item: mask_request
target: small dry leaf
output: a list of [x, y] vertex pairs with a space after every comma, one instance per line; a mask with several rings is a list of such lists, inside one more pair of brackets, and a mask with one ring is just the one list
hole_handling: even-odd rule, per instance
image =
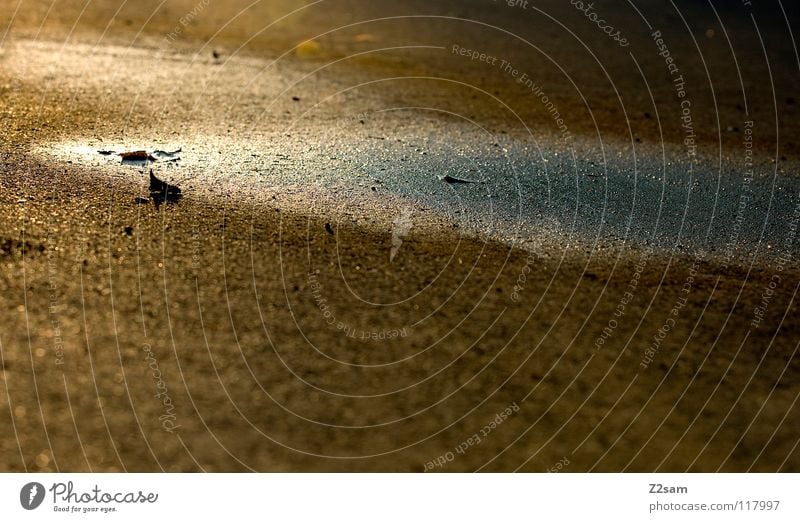
[[150, 161], [156, 160], [146, 151], [141, 150], [139, 151], [125, 152], [119, 153], [119, 155], [123, 161], [128, 160], [152, 160]]

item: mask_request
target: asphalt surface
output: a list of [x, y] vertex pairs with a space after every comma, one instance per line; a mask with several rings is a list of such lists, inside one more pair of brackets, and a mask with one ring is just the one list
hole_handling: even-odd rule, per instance
[[[766, 3], [750, 10], [734, 2], [684, 6], [652, 1], [638, 6], [596, 5], [595, 9], [626, 38], [624, 47], [569, 3], [436, 2], [200, 3], [32, 2], [1, 2], [0, 37], [0, 353], [2, 357], [0, 470], [127, 471], [544, 471], [566, 461], [566, 471], [796, 471], [798, 466], [797, 381], [797, 227], [800, 217], [797, 135], [795, 7]], [[180, 159], [124, 164], [118, 152], [180, 151]]]

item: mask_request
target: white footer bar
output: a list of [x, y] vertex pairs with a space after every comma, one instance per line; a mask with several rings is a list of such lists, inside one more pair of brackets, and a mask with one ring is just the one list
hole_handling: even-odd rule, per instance
[[433, 520], [440, 521], [542, 520], [565, 519], [607, 520], [800, 521], [800, 478], [795, 474], [768, 475], [704, 474], [501, 474], [262, 474], [0, 474], [0, 519], [22, 521], [79, 519], [141, 522], [144, 517], [155, 520], [198, 515], [204, 520], [235, 520], [315, 521], [336, 522]]

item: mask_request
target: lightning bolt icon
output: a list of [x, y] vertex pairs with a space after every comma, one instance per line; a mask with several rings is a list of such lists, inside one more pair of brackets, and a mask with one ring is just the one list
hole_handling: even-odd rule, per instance
[[29, 494], [29, 506], [32, 505], [34, 498], [35, 498], [38, 491], [37, 485], [33, 484], [31, 488]]

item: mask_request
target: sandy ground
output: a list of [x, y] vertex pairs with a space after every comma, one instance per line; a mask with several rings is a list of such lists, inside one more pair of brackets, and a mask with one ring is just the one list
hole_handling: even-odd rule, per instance
[[[751, 12], [735, 2], [715, 2], [713, 8], [643, 1], [639, 12], [606, 2], [595, 7], [631, 44], [623, 48], [567, 2], [356, 2], [146, 2], [132, 4], [2, 0], [0, 7], [0, 376], [0, 471], [134, 471], [799, 471], [798, 414], [797, 227], [800, 217], [796, 83], [800, 67], [792, 38], [797, 8], [765, 3]], [[181, 150], [181, 160], [136, 167], [96, 151]], [[155, 205], [148, 170], [183, 191], [181, 200]], [[676, 82], [651, 33], [659, 30], [685, 82]], [[568, 134], [523, 75], [553, 102]], [[459, 50], [479, 51], [474, 61]]]

